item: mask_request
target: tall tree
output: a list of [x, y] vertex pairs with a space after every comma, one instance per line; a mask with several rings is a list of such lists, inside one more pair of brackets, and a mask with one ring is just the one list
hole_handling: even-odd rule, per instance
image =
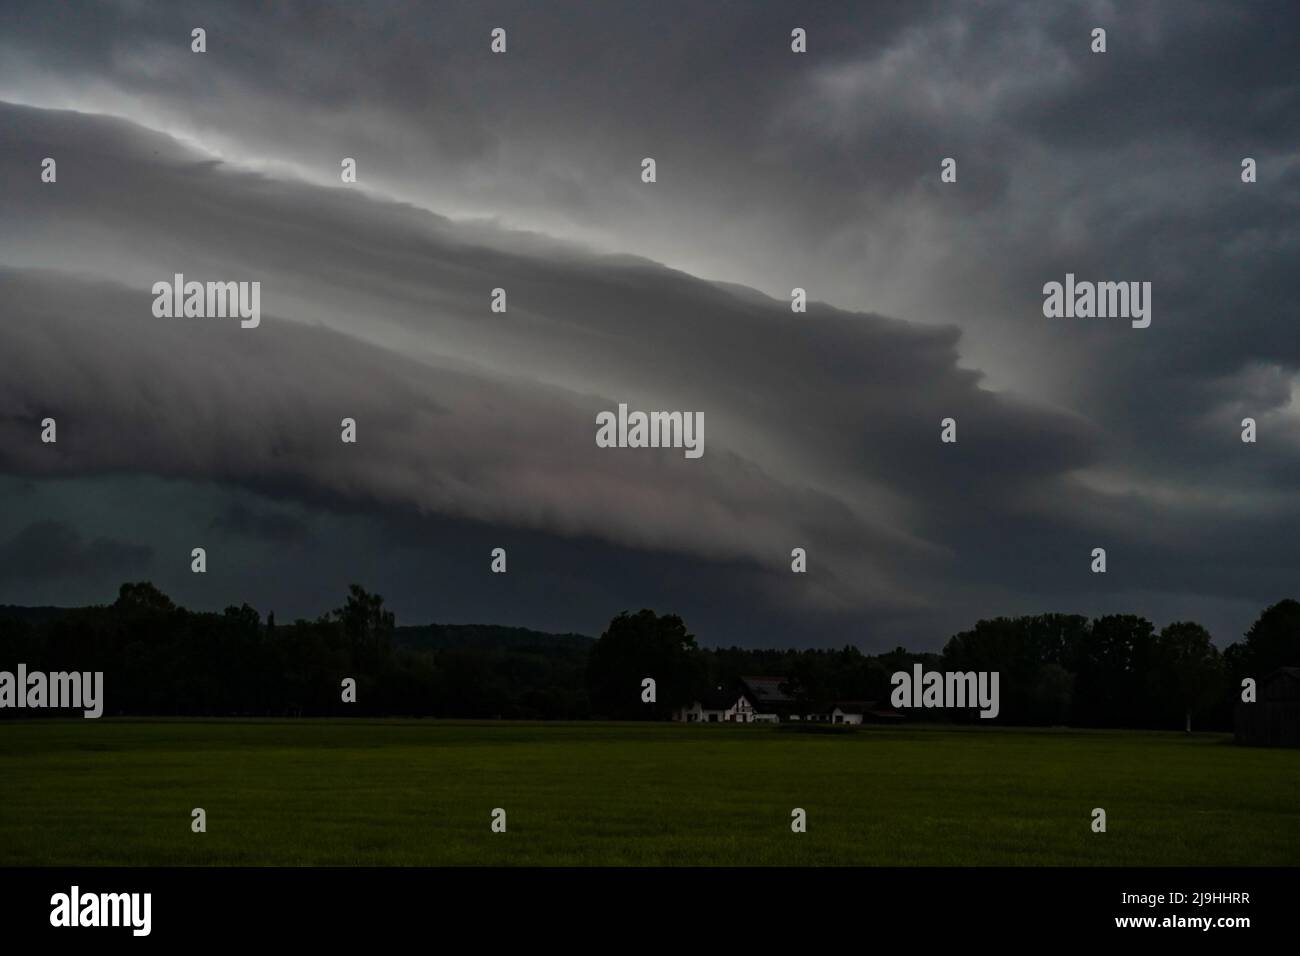
[[1212, 703], [1221, 694], [1223, 669], [1220, 655], [1207, 630], [1194, 622], [1176, 622], [1168, 625], [1159, 633], [1156, 646], [1157, 667], [1155, 672], [1161, 685], [1156, 694], [1171, 700], [1178, 706], [1184, 719], [1184, 730], [1191, 733], [1193, 714]]
[[385, 609], [383, 596], [376, 594], [371, 594], [358, 584], [351, 584], [345, 605], [333, 611], [333, 618], [342, 624], [343, 632], [350, 642], [357, 665], [371, 670], [386, 660], [391, 652], [392, 635], [395, 629], [395, 618], [393, 612]]
[[1073, 670], [1076, 674], [1075, 695], [1076, 710], [1085, 722], [1097, 726], [1148, 726], [1154, 718], [1148, 698], [1149, 685], [1154, 653], [1154, 626], [1147, 620], [1137, 616], [1116, 614], [1097, 618], [1076, 648]]
[[[592, 647], [587, 672], [589, 693], [593, 709], [597, 714], [619, 719], [663, 719], [670, 716], [672, 709], [687, 703], [705, 682], [704, 662], [693, 635], [688, 632], [682, 619], [676, 615], [658, 615], [647, 608], [633, 614], [624, 612], [617, 616]], [[656, 702], [648, 705], [642, 701], [642, 681], [652, 677], [656, 687]]]
[[1240, 658], [1240, 663], [1254, 672], [1252, 676], [1260, 678], [1279, 667], [1300, 665], [1300, 602], [1290, 599], [1284, 599], [1267, 608], [1254, 623], [1245, 635], [1245, 641], [1240, 653], [1233, 656]]
[[129, 613], [166, 614], [176, 610], [176, 605], [162, 592], [150, 582], [138, 582], [134, 583], [123, 583], [119, 590], [119, 596], [114, 606], [117, 610]]

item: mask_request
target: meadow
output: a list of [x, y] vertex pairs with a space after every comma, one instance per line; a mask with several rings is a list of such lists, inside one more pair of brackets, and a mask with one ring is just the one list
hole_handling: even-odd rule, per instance
[[[840, 733], [797, 732], [789, 727], [612, 723], [451, 722], [428, 720], [98, 720], [0, 722], [0, 865], [1300, 865], [1300, 752], [1235, 747], [1225, 735], [916, 726], [866, 727]], [[1097, 806], [1107, 811], [1107, 833], [1093, 833], [1091, 812]], [[191, 809], [206, 809], [207, 833], [191, 832]], [[791, 833], [791, 810], [807, 811], [807, 833]], [[493, 808], [506, 810], [507, 832], [491, 832]]]

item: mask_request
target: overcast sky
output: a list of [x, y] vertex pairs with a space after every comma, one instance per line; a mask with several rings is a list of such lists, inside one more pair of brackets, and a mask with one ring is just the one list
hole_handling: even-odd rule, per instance
[[[0, 603], [103, 603], [125, 579], [150, 579], [187, 606], [216, 609], [246, 601], [283, 619], [334, 608], [353, 580], [385, 595], [401, 622], [484, 622], [596, 633], [621, 609], [677, 611], [704, 643], [935, 648], [980, 617], [1053, 611], [1200, 620], [1226, 645], [1268, 604], [1300, 591], [1300, 271], [1300, 10], [1292, 3], [493, 3], [180, 3], [5, 3], [0, 28]], [[706, 453], [595, 447], [595, 414], [618, 406], [703, 412]], [[196, 280], [261, 281], [263, 322], [153, 317], [151, 285], [178, 272]], [[1070, 272], [1082, 279], [1152, 282], [1152, 320], [1044, 318], [1042, 286]], [[488, 573], [492, 548], [508, 549], [508, 574]], [[190, 548], [207, 548], [209, 573], [190, 573]], [[790, 573], [791, 548], [807, 548], [808, 574]], [[342, 417], [358, 420], [358, 444], [339, 442]], [[39, 442], [44, 417], [58, 419], [58, 445]], [[492, 288], [507, 289], [508, 313], [489, 312]], [[341, 158], [357, 159], [358, 183], [340, 182]], [[808, 289], [808, 313], [790, 312], [793, 287]], [[957, 419], [958, 443], [940, 443], [942, 418]], [[1108, 573], [1090, 573], [1092, 548], [1107, 549]], [[1258, 420], [1258, 443], [1239, 440], [1244, 416]], [[492, 28], [507, 30], [507, 53], [489, 52]], [[1107, 29], [1107, 53], [1090, 52], [1092, 28]], [[942, 158], [957, 159], [957, 183], [940, 182]], [[790, 52], [793, 28], [807, 29], [807, 54]], [[191, 53], [192, 28], [207, 30], [207, 53]], [[1241, 182], [1242, 158], [1257, 160], [1258, 182]], [[57, 183], [40, 182], [45, 156], [57, 159]], [[645, 156], [657, 160], [657, 183], [640, 181]]]

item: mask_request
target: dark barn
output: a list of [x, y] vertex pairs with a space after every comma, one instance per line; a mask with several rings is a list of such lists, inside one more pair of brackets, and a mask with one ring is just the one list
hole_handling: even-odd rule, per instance
[[1258, 685], [1256, 703], [1239, 702], [1236, 709], [1235, 730], [1235, 743], [1258, 746], [1300, 747], [1300, 667], [1283, 667], [1265, 677]]

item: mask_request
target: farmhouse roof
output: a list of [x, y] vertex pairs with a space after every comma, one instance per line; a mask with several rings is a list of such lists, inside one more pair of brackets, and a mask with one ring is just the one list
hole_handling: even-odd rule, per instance
[[1300, 667], [1287, 666], [1278, 668], [1267, 675], [1261, 682], [1260, 702], [1273, 701], [1291, 701], [1300, 699]]
[[878, 701], [844, 700], [835, 700], [829, 705], [832, 710], [837, 708], [847, 713], [853, 713], [864, 714], [872, 711], [878, 707]]
[[735, 705], [741, 695], [735, 692], [719, 689], [712, 689], [705, 691], [698, 700], [704, 710], [725, 710]]
[[771, 676], [743, 676], [739, 679], [750, 693], [755, 704], [792, 703], [793, 699], [781, 689], [781, 685], [786, 683], [786, 678]]

